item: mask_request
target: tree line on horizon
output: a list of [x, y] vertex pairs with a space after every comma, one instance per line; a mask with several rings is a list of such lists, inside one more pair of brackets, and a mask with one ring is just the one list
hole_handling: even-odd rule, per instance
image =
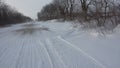
[[43, 8], [39, 13], [38, 11], [37, 17], [38, 15], [38, 20], [40, 21], [44, 20], [43, 21], [55, 19], [70, 20], [77, 20], [81, 23], [93, 23], [93, 21], [98, 25], [96, 26], [100, 26], [100, 27], [105, 25], [106, 24], [111, 24], [117, 26], [119, 23], [120, 25], [120, 2], [115, 2], [118, 0], [53, 0], [53, 2], [43, 7]]
[[[118, 0], [53, 0], [53, 2], [49, 4], [48, 4], [45, 6], [43, 8], [39, 13], [38, 11], [37, 18], [38, 16], [38, 21], [44, 21], [51, 20], [55, 19], [65, 21], [72, 21], [76, 20], [79, 21], [80, 24], [94, 24], [94, 23], [98, 26], [100, 27], [106, 25], [107, 23], [107, 25], [111, 24], [109, 25], [114, 25], [116, 27], [119, 23], [120, 25], [120, 2], [115, 2]], [[5, 3], [0, 0], [0, 26], [3, 25], [13, 24], [22, 23], [27, 21], [31, 21], [32, 20], [31, 18], [24, 15], [16, 10], [15, 10]]]
[[31, 18], [24, 15], [16, 10], [15, 10], [1, 0], [0, 1], [0, 26], [8, 25], [13, 24], [22, 23], [27, 21], [31, 21], [32, 19]]

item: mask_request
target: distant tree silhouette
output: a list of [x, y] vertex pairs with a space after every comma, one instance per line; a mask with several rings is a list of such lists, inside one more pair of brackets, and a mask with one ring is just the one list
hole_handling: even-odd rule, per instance
[[45, 6], [44, 6], [42, 10], [40, 10], [42, 11], [38, 13], [38, 20], [46, 20], [57, 19], [61, 17], [61, 13], [59, 8], [60, 7], [54, 4], [49, 4]]
[[17, 11], [12, 9], [11, 7], [0, 0], [0, 26], [5, 25], [11, 24], [15, 24], [24, 22], [32, 20], [32, 19], [26, 16], [25, 16]]

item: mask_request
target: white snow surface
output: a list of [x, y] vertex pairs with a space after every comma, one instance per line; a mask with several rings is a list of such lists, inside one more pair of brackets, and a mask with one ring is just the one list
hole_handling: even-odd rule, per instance
[[70, 22], [63, 23], [52, 21], [49, 21], [45, 22], [29, 23], [13, 25], [9, 27], [1, 28], [0, 29], [0, 68], [120, 68], [120, 31], [117, 27], [115, 30], [114, 28], [115, 32], [108, 34], [104, 35], [106, 36], [101, 36], [97, 31], [93, 30], [87, 30], [78, 29], [73, 27], [73, 24], [69, 23]]

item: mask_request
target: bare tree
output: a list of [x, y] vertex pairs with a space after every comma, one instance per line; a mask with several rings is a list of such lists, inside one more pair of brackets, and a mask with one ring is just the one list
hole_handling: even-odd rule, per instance
[[91, 5], [91, 0], [80, 0], [80, 3], [83, 15], [85, 20], [87, 20], [87, 15], [89, 7], [90, 3]]
[[61, 13], [65, 14], [63, 15], [68, 14], [69, 6], [69, 0], [54, 0], [54, 4], [59, 6], [59, 8], [61, 11]]
[[75, 3], [76, 0], [54, 0], [54, 4], [59, 5], [59, 9], [61, 10], [61, 14], [64, 15], [65, 18], [70, 17], [72, 17]]
[[73, 17], [73, 12], [75, 5], [75, 0], [70, 0], [70, 4], [69, 2], [70, 6], [69, 4], [70, 10], [69, 11], [70, 17]]

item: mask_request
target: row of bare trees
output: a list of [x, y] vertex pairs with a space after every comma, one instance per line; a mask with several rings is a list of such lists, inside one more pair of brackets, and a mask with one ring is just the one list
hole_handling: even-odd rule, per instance
[[4, 3], [4, 2], [0, 0], [0, 26], [4, 25], [13, 24], [19, 23], [27, 21], [30, 21], [32, 19], [30, 18], [26, 16], [25, 16], [17, 11], [13, 9], [8, 5]]
[[[53, 3], [50, 4], [44, 7], [43, 7], [42, 11], [38, 13], [38, 19], [41, 20], [59, 19], [65, 19], [65, 20], [67, 19], [74, 20], [76, 19], [80, 21], [86, 21], [90, 22], [91, 21], [95, 21], [98, 26], [102, 26], [106, 24], [107, 23], [116, 25], [119, 24], [120, 20], [120, 3], [116, 2], [118, 0], [53, 0]], [[47, 19], [48, 18], [50, 19]]]
[[51, 3], [48, 5], [47, 5], [44, 7], [43, 8], [41, 11], [41, 12], [38, 13], [38, 20], [43, 20], [56, 19], [64, 18], [65, 19], [73, 17], [72, 14], [73, 16], [74, 7], [75, 5], [74, 4], [75, 0], [53, 0], [53, 3]]
[[96, 21], [98, 25], [98, 26], [102, 26], [106, 24], [107, 23], [116, 25], [120, 22], [117, 21], [120, 19], [119, 16], [120, 13], [119, 10], [120, 12], [119, 7], [120, 4], [119, 3], [115, 3], [117, 2], [113, 0], [92, 0], [91, 3], [93, 4], [89, 5], [95, 8], [94, 9], [90, 9], [90, 7], [88, 12], [90, 13], [87, 15], [91, 15], [90, 18], [94, 19], [92, 20], [96, 20]]

